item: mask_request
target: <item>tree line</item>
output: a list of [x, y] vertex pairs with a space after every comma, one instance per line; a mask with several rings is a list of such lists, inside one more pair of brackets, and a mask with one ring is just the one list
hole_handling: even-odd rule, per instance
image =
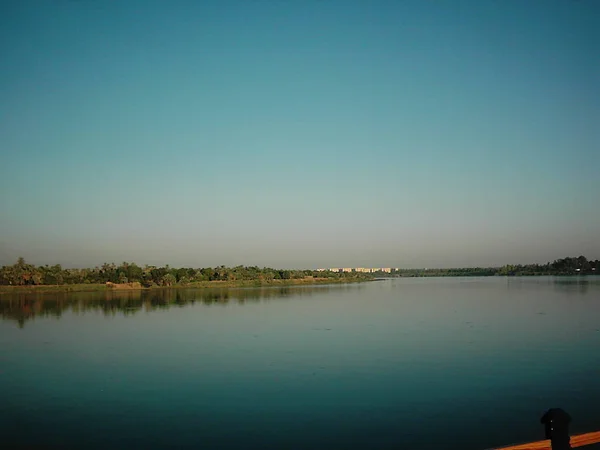
[[[64, 269], [60, 264], [39, 266], [27, 263], [22, 257], [15, 264], [0, 267], [0, 285], [26, 286], [41, 285], [97, 284], [138, 282], [144, 287], [184, 285], [196, 282], [219, 281], [242, 281], [253, 280], [263, 282], [274, 280], [302, 279], [308, 277], [337, 279], [350, 278], [361, 278], [368, 279], [379, 276], [390, 276], [382, 272], [370, 274], [351, 272], [337, 272], [306, 270], [285, 270], [253, 266], [193, 268], [173, 268], [168, 265], [160, 267], [124, 262], [119, 265], [112, 263], [106, 263], [99, 267], [75, 269]], [[403, 277], [443, 276], [524, 276], [547, 275], [592, 275], [600, 273], [600, 260], [588, 260], [583, 256], [560, 259], [544, 264], [510, 265], [486, 268], [408, 269], [394, 270], [391, 275]]]
[[583, 256], [577, 257], [569, 257], [542, 264], [508, 265], [497, 267], [482, 268], [478, 267], [474, 268], [423, 269], [402, 269], [393, 271], [393, 275], [398, 276], [411, 277], [438, 276], [536, 276], [551, 275], [555, 276], [570, 275], [594, 275], [600, 273], [600, 260], [589, 260]]
[[134, 263], [123, 262], [119, 265], [112, 263], [106, 263], [99, 267], [75, 269], [64, 269], [60, 264], [52, 265], [37, 266], [27, 263], [21, 256], [15, 264], [0, 268], [0, 285], [26, 286], [39, 285], [97, 284], [114, 283], [125, 283], [138, 282], [146, 287], [184, 285], [196, 282], [219, 281], [242, 281], [252, 280], [266, 282], [273, 280], [280, 280], [303, 279], [307, 277], [329, 278], [333, 279], [352, 278], [371, 278], [368, 274], [319, 272], [311, 270], [282, 270], [278, 269], [241, 266], [231, 267], [220, 266], [212, 268], [173, 268], [168, 265], [160, 267], [146, 265], [140, 266]]

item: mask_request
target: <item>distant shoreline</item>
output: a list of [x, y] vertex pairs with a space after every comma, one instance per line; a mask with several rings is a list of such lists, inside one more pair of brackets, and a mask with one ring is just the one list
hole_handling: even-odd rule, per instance
[[39, 266], [28, 264], [21, 256], [14, 265], [0, 267], [0, 292], [82, 292], [91, 291], [172, 288], [224, 288], [349, 283], [369, 281], [374, 278], [433, 277], [529, 276], [594, 275], [600, 273], [600, 260], [588, 260], [585, 256], [562, 258], [545, 264], [509, 265], [498, 267], [426, 268], [417, 269], [383, 268], [366, 273], [364, 268], [312, 269], [294, 270], [252, 266], [189, 268], [158, 267], [125, 262], [119, 265], [109, 262], [93, 268], [63, 269], [60, 264]]
[[479, 274], [477, 273], [473, 274], [469, 273], [443, 274], [436, 273], [428, 274], [425, 272], [418, 274], [410, 274], [394, 275], [376, 278], [376, 280], [406, 278], [454, 278], [469, 277], [473, 278], [477, 277], [482, 278], [521, 278], [544, 277], [596, 277], [600, 274], [594, 273], [521, 273], [505, 275], [507, 274]]
[[507, 276], [491, 275], [471, 275], [467, 274], [455, 275], [429, 275], [421, 274], [417, 275], [392, 276], [372, 278], [318, 278], [259, 280], [211, 281], [192, 282], [185, 284], [176, 284], [169, 286], [155, 286], [145, 287], [138, 283], [130, 283], [116, 284], [110, 283], [46, 285], [30, 285], [16, 286], [0, 285], [0, 294], [33, 293], [60, 293], [83, 292], [121, 292], [164, 290], [232, 288], [253, 288], [292, 286], [305, 286], [370, 282], [410, 278], [523, 278], [530, 278], [538, 276], [560, 277], [575, 276], [596, 276], [596, 274], [588, 275], [549, 274], [531, 275], [527, 274]]
[[4, 285], [0, 286], [0, 294], [31, 293], [96, 292], [121, 292], [147, 290], [182, 289], [234, 288], [247, 287], [304, 286], [331, 284], [335, 284], [356, 283], [374, 281], [374, 279], [356, 278], [346, 277], [348, 278], [311, 278], [279, 280], [278, 279], [270, 280], [203, 281], [201, 282], [193, 282], [182, 285], [178, 284], [170, 286], [156, 286], [146, 287], [132, 283], [120, 284], [85, 284], [41, 285], [10, 286]]

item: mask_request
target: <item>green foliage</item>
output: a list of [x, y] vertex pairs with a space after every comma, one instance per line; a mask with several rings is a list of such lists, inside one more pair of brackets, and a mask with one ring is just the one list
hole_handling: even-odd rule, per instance
[[567, 275], [596, 275], [600, 270], [600, 260], [589, 261], [583, 255], [576, 258], [570, 257], [556, 260], [552, 263], [542, 264], [514, 265], [506, 265], [501, 267], [483, 268], [460, 268], [438, 269], [404, 269], [392, 272], [396, 276], [412, 277], [443, 276], [531, 276], [552, 275], [556, 276]]
[[177, 281], [175, 276], [169, 272], [162, 277], [161, 284], [163, 286], [171, 286], [175, 284], [176, 284]]
[[511, 265], [493, 268], [410, 269], [394, 270], [391, 274], [383, 273], [370, 274], [351, 272], [338, 272], [303, 270], [280, 270], [266, 267], [260, 268], [256, 266], [239, 266], [228, 268], [223, 265], [213, 268], [179, 268], [147, 266], [141, 267], [134, 263], [123, 262], [118, 266], [113, 263], [106, 263], [99, 267], [78, 269], [63, 269], [60, 264], [35, 267], [20, 257], [14, 265], [0, 267], [0, 285], [11, 286], [61, 285], [73, 285], [138, 282], [144, 287], [159, 286], [190, 285], [197, 283], [215, 282], [245, 285], [292, 282], [298, 280], [302, 282], [320, 280], [338, 281], [351, 280], [365, 280], [383, 276], [419, 277], [426, 276], [506, 276], [599, 274], [600, 270], [600, 260], [588, 260], [583, 256], [559, 259], [547, 264]]

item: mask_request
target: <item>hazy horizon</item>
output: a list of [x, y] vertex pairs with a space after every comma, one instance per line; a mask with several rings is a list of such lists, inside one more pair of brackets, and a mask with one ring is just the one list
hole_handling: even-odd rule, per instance
[[[404, 270], [417, 269], [435, 270], [440, 269], [481, 268], [499, 268], [506, 265], [518, 265], [541, 264], [541, 265], [565, 258], [584, 256], [589, 262], [600, 258], [584, 255], [576, 255], [572, 254], [554, 258], [547, 261], [514, 261], [506, 263], [493, 265], [472, 265], [468, 266], [455, 264], [431, 266], [406, 265], [402, 266], [394, 265], [389, 266], [381, 265], [357, 265], [353, 266], [349, 265], [309, 266], [285, 266], [254, 264], [250, 263], [246, 264], [237, 264], [242, 266], [290, 270], [314, 270], [318, 269], [367, 268], [373, 269], [388, 268]], [[141, 267], [148, 266], [162, 267], [167, 266], [174, 268], [192, 268], [197, 269], [223, 266], [230, 267], [235, 267], [234, 265], [220, 264], [190, 264], [178, 265], [167, 262], [160, 262], [157, 257], [154, 263], [142, 262], [129, 259], [119, 260], [110, 259], [88, 264], [65, 264], [55, 261], [45, 261], [41, 263], [24, 258], [27, 264], [32, 264], [39, 266], [61, 264], [63, 269], [91, 269], [95, 267], [100, 267], [104, 264], [114, 264], [118, 266], [123, 263], [134, 263]], [[15, 259], [6, 263], [0, 265], [14, 265], [21, 256]]]
[[64, 267], [92, 267], [106, 262], [195, 267], [251, 265], [287, 268], [350, 267], [458, 267], [542, 263], [569, 256], [600, 258], [600, 60], [598, 56], [600, 2], [590, 0], [420, 1], [329, 1], [325, 2], [101, 0], [5, 1], [0, 6], [0, 208], [0, 265], [13, 264], [19, 256], [36, 265], [61, 263]]

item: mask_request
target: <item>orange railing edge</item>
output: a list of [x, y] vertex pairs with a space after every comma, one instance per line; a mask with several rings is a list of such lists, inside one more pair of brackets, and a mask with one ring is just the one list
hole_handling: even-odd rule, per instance
[[[520, 444], [497, 447], [487, 450], [551, 450], [551, 445], [550, 440], [541, 440], [528, 443], [524, 443]], [[594, 432], [584, 433], [571, 436], [570, 440], [572, 448], [578, 448], [593, 444], [600, 443], [600, 431], [596, 431]]]

